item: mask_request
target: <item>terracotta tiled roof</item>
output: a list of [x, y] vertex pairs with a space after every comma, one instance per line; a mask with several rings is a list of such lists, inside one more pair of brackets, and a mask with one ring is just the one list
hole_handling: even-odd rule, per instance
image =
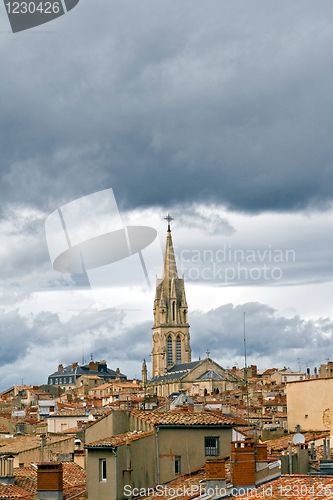
[[25, 468], [20, 468], [14, 469], [15, 483], [19, 486], [24, 489], [31, 494], [36, 494], [37, 490], [37, 473], [35, 468], [27, 467]]
[[[14, 473], [16, 486], [10, 486], [8, 485], [4, 486], [0, 484], [0, 498], [15, 498], [25, 500], [31, 500], [36, 498], [37, 486], [37, 471], [36, 467], [29, 467], [24, 468], [15, 468]], [[76, 500], [87, 499], [86, 488], [86, 471], [73, 462], [62, 462], [63, 470], [64, 500], [69, 498], [82, 492], [82, 496], [78, 496]]]
[[287, 413], [285, 412], [280, 411], [276, 411], [274, 414], [276, 418], [277, 417], [281, 418], [283, 417], [287, 418]]
[[112, 385], [111, 383], [105, 383], [103, 384], [102, 384], [91, 389], [90, 389], [91, 391], [98, 390], [102, 390], [113, 386]]
[[[332, 499], [333, 491], [333, 476], [319, 476], [297, 475], [285, 475], [287, 476], [282, 476], [278, 479], [256, 489], [256, 494], [252, 497], [257, 499], [284, 500], [289, 496], [295, 499], [303, 500], [326, 499]], [[244, 495], [234, 496], [233, 499], [244, 500]], [[272, 486], [272, 494], [267, 495], [267, 488]]]
[[24, 489], [19, 486], [15, 485], [10, 485], [0, 484], [0, 498], [3, 499], [11, 499], [28, 500], [32, 500], [33, 496]]
[[[287, 449], [289, 442], [292, 442], [293, 434], [288, 434], [286, 436], [272, 440], [264, 441], [267, 445], [269, 452], [280, 451]], [[305, 438], [305, 443], [309, 443], [309, 442], [329, 436], [329, 431], [325, 431], [323, 432], [311, 432], [303, 434]]]
[[[15, 440], [10, 443], [5, 445], [0, 448], [0, 455], [9, 454], [15, 454], [32, 449], [39, 448], [41, 441], [39, 436], [28, 436]], [[51, 444], [69, 439], [71, 438], [67, 436], [48, 436], [47, 440], [47, 444]]]
[[63, 462], [63, 477], [64, 485], [69, 486], [75, 486], [85, 484], [86, 480], [86, 474], [85, 470], [73, 462]]
[[[78, 416], [82, 417], [86, 416], [85, 413], [86, 408], [80, 408], [76, 409], [65, 409], [59, 412], [52, 414], [51, 418], [55, 417], [70, 416], [74, 416], [72, 417]], [[96, 416], [100, 416], [106, 414], [110, 412], [110, 408], [105, 408], [101, 407], [97, 409], [96, 408], [87, 408], [88, 410], [89, 409], [89, 414]]]
[[90, 448], [113, 447], [121, 446], [120, 445], [124, 444], [129, 441], [133, 441], [139, 439], [149, 436], [154, 435], [153, 431], [144, 432], [142, 431], [133, 431], [121, 435], [109, 437], [90, 443], [85, 447]]
[[177, 413], [171, 412], [157, 412], [133, 410], [131, 413], [134, 417], [141, 419], [152, 425], [182, 425], [186, 426], [199, 425], [230, 425], [234, 423], [234, 420], [222, 414], [218, 414], [215, 412], [206, 411], [200, 412], [184, 412]]
[[[80, 431], [82, 430], [82, 428], [76, 427], [72, 427], [63, 431], [61, 431], [61, 434], [75, 434]], [[97, 422], [96, 421], [95, 419], [93, 423]]]
[[78, 486], [68, 487], [64, 488], [64, 493], [63, 500], [70, 499], [74, 497], [75, 497], [75, 500], [84, 500], [88, 499], [88, 495], [87, 493], [86, 486], [84, 485], [80, 485]]
[[[166, 485], [167, 486], [162, 495], [160, 491], [156, 496], [156, 491], [147, 496], [140, 497], [141, 500], [148, 499], [155, 499], [157, 495], [158, 500], [189, 500], [195, 497], [199, 498], [198, 496], [201, 483], [204, 489], [205, 483], [203, 485], [201, 481], [205, 481], [205, 467], [201, 467], [190, 474], [186, 474], [179, 477]], [[193, 489], [194, 494], [191, 495], [191, 489]], [[243, 497], [243, 500], [247, 500], [247, 499]], [[185, 495], [182, 493], [185, 492]], [[227, 463], [226, 468], [227, 470]]]
[[0, 423], [0, 433], [2, 433], [9, 434], [9, 430], [8, 429], [4, 424]]

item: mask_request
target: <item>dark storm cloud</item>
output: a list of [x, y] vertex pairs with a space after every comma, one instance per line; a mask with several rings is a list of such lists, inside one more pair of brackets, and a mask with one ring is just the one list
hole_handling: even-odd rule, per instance
[[227, 218], [223, 217], [218, 213], [215, 213], [210, 210], [205, 213], [201, 213], [196, 206], [188, 206], [177, 206], [172, 209], [172, 213], [175, 219], [177, 219], [177, 225], [193, 229], [199, 229], [209, 235], [225, 235], [229, 236], [235, 233], [235, 229]]
[[190, 319], [192, 327], [192, 346], [195, 354], [203, 354], [208, 347], [214, 359], [221, 359], [226, 365], [232, 365], [235, 358], [243, 360], [244, 355], [243, 332], [243, 314], [246, 313], [246, 337], [248, 358], [250, 363], [256, 363], [262, 368], [263, 363], [269, 363], [279, 366], [289, 365], [297, 370], [297, 357], [312, 366], [324, 361], [327, 356], [327, 350], [333, 341], [333, 323], [331, 318], [321, 318], [305, 320], [297, 316], [292, 318], [278, 317], [274, 315], [274, 309], [264, 304], [254, 303], [248, 303], [243, 305], [233, 306], [233, 304], [227, 304], [203, 314], [199, 313], [192, 314]]
[[[2, 80], [1, 195], [3, 202], [20, 202], [52, 210], [64, 202], [107, 187], [113, 187], [121, 207], [160, 205], [201, 200], [226, 203], [235, 209], [249, 211], [298, 209], [314, 205], [324, 208], [332, 196], [332, 56], [331, 1], [290, 1], [269, 2], [262, 0], [232, 2], [170, 1], [120, 2], [101, 0], [80, 3], [73, 11], [46, 26], [57, 32], [33, 36], [28, 34], [2, 35], [2, 67], [6, 69]], [[1, 30], [9, 29], [4, 15], [1, 19]]]
[[[60, 321], [58, 315], [45, 312], [24, 318], [15, 311], [7, 313], [0, 311], [0, 330], [2, 339], [0, 357], [0, 391], [9, 385], [30, 377], [30, 382], [36, 384], [45, 383], [48, 375], [56, 369], [58, 362], [68, 364], [74, 361], [81, 361], [83, 353], [88, 360], [91, 352], [96, 360], [106, 359], [110, 367], [121, 366], [121, 370], [130, 377], [140, 376], [141, 366], [144, 357], [149, 363], [152, 343], [151, 321], [149, 321], [130, 327], [123, 326], [124, 313], [110, 310], [102, 313], [87, 311], [65, 322]], [[297, 357], [312, 367], [326, 360], [328, 350], [332, 342], [333, 332], [332, 319], [320, 318], [306, 321], [297, 316], [293, 318], [275, 317], [273, 308], [259, 303], [248, 303], [243, 305], [235, 306], [228, 304], [205, 313], [195, 312], [190, 315], [192, 358], [196, 359], [208, 349], [211, 357], [225, 366], [231, 366], [237, 358], [241, 366], [243, 362], [243, 312], [246, 311], [246, 328], [248, 361], [262, 368], [273, 366], [281, 367], [285, 365], [298, 369]], [[35, 366], [36, 358], [41, 363], [37, 372]], [[16, 365], [15, 372], [8, 367]]]

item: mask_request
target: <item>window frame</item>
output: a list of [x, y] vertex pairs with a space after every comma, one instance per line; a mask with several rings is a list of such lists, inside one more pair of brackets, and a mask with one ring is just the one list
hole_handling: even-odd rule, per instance
[[171, 336], [168, 336], [167, 341], [167, 366], [171, 366], [173, 363], [173, 344]]
[[[205, 452], [205, 456], [208, 457], [215, 457], [219, 456], [219, 436], [205, 436], [204, 440]], [[211, 440], [215, 440], [215, 444], [213, 445]]]
[[181, 364], [182, 360], [182, 350], [181, 339], [179, 335], [176, 340], [176, 364]]
[[99, 461], [99, 478], [100, 482], [106, 482], [107, 480], [107, 463], [106, 458], [100, 458]]
[[175, 474], [181, 474], [181, 456], [175, 456]]

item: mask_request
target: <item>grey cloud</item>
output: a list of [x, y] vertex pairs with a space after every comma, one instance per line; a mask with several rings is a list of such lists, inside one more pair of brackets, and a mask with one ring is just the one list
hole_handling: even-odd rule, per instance
[[64, 202], [107, 187], [113, 187], [118, 201], [129, 207], [209, 200], [247, 211], [278, 210], [295, 210], [315, 205], [325, 209], [330, 202], [332, 190], [332, 121], [329, 102], [331, 91], [331, 33], [329, 21], [332, 7], [330, 1], [322, 1], [319, 8], [310, 1], [280, 2], [276, 6], [260, 0], [230, 4], [213, 1], [208, 6], [198, 1], [158, 1], [117, 3], [101, 0], [97, 5], [88, 1], [51, 24], [56, 33], [36, 36], [20, 35], [4, 36], [2, 63], [6, 70], [2, 85], [3, 106], [2, 163], [2, 200], [23, 202], [50, 209]]
[[228, 304], [205, 313], [193, 313], [190, 318], [192, 329], [192, 344], [196, 355], [203, 354], [208, 347], [214, 359], [221, 359], [224, 364], [232, 366], [235, 358], [244, 364], [243, 323], [243, 313], [246, 313], [246, 336], [248, 361], [264, 368], [261, 364], [269, 362], [273, 365], [283, 366], [287, 364], [295, 369], [298, 369], [297, 358], [313, 367], [325, 361], [327, 354], [327, 350], [332, 341], [333, 335], [333, 323], [331, 318], [318, 318], [311, 320], [305, 320], [297, 316], [292, 318], [278, 317], [274, 315], [275, 310], [267, 305], [256, 303], [247, 303], [247, 304], [235, 306]]
[[[60, 322], [57, 314], [43, 313], [24, 318], [15, 311], [8, 313], [1, 312], [0, 319], [1, 342], [2, 346], [0, 357], [0, 378], [4, 379], [0, 384], [3, 389], [10, 383], [29, 376], [32, 383], [44, 383], [49, 373], [55, 370], [59, 361], [65, 364], [82, 360], [83, 350], [87, 360], [92, 352], [94, 359], [106, 359], [111, 367], [119, 366], [130, 377], [139, 376], [143, 357], [149, 362], [152, 343], [151, 322], [148, 321], [131, 327], [125, 327], [123, 323], [124, 313], [110, 310], [102, 313], [85, 312], [64, 323]], [[261, 368], [287, 365], [294, 369], [298, 368], [297, 357], [302, 360], [304, 370], [306, 362], [310, 367], [318, 366], [325, 360], [333, 335], [333, 324], [331, 318], [318, 318], [311, 320], [303, 320], [297, 316], [291, 318], [277, 317], [273, 308], [261, 303], [248, 303], [238, 306], [227, 304], [206, 313], [194, 312], [190, 315], [192, 356], [194, 360], [204, 355], [207, 348], [210, 352], [211, 357], [226, 367], [232, 366], [236, 358], [240, 366], [244, 364], [243, 349], [243, 312], [246, 311], [246, 330], [248, 363], [256, 364]], [[33, 359], [40, 359], [41, 366], [38, 370], [32, 369], [29, 355]], [[8, 369], [15, 366], [15, 374]]]
[[190, 206], [173, 207], [172, 213], [177, 220], [177, 224], [184, 227], [188, 227], [194, 229], [200, 229], [205, 233], [209, 235], [224, 235], [231, 236], [235, 231], [235, 229], [227, 218], [223, 217], [218, 213], [214, 212], [211, 206], [208, 213], [201, 213], [199, 209], [194, 205]]

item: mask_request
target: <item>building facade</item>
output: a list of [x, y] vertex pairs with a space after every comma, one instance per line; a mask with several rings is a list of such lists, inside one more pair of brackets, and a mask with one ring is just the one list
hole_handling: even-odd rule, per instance
[[76, 382], [78, 378], [84, 375], [89, 376], [95, 376], [100, 378], [100, 384], [107, 380], [114, 380], [116, 379], [123, 380], [127, 379], [126, 375], [122, 374], [118, 368], [116, 371], [108, 368], [106, 361], [97, 362], [91, 361], [89, 364], [85, 364], [73, 363], [64, 367], [61, 363], [58, 367], [58, 370], [50, 375], [48, 378], [48, 384], [58, 386], [65, 390], [74, 388], [76, 386]]

